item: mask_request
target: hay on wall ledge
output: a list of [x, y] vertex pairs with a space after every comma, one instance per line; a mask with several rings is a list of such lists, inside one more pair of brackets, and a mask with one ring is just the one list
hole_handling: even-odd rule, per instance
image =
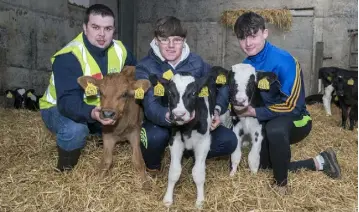
[[234, 28], [233, 27], [238, 17], [243, 14], [243, 13], [252, 11], [260, 15], [265, 18], [266, 22], [273, 24], [280, 29], [284, 31], [289, 31], [292, 25], [292, 15], [289, 9], [239, 9], [237, 10], [229, 10], [222, 12], [221, 19], [221, 23], [228, 27]]

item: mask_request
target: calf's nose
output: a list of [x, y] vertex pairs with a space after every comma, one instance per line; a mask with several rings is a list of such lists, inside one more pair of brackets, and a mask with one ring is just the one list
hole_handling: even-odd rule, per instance
[[244, 104], [246, 100], [245, 98], [237, 98], [236, 100], [236, 104], [240, 106], [244, 105]]
[[115, 116], [115, 112], [111, 111], [102, 111], [102, 114], [104, 118], [113, 118]]
[[180, 118], [178, 117], [183, 117], [186, 113], [182, 111], [175, 111], [177, 112], [173, 112], [174, 116]]

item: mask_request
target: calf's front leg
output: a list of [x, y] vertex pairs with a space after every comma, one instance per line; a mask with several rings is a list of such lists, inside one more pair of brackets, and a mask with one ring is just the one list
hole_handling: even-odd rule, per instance
[[231, 155], [231, 167], [230, 176], [234, 176], [237, 171], [239, 163], [240, 163], [242, 152], [241, 152], [243, 136], [244, 133], [242, 127], [242, 125], [239, 121], [235, 127], [234, 125], [233, 131], [235, 134], [237, 138], [238, 142], [237, 146], [235, 150]]
[[103, 133], [103, 146], [104, 148], [103, 153], [103, 157], [100, 166], [100, 174], [103, 178], [109, 170], [112, 164], [113, 158], [113, 152], [116, 142], [116, 140], [112, 133]]
[[263, 136], [260, 129], [257, 129], [259, 130], [251, 133], [252, 146], [248, 156], [248, 161], [249, 167], [252, 173], [256, 174], [258, 171], [260, 163], [260, 155]]
[[200, 209], [203, 207], [204, 197], [204, 187], [206, 172], [206, 166], [205, 162], [207, 157], [207, 155], [210, 149], [210, 136], [206, 137], [208, 138], [203, 139], [202, 143], [199, 144], [195, 146], [194, 152], [195, 158], [195, 164], [192, 170], [193, 179], [196, 185], [197, 191], [197, 197], [196, 201], [195, 206]]
[[173, 193], [175, 185], [179, 179], [182, 169], [181, 164], [181, 160], [183, 155], [184, 147], [184, 142], [181, 141], [179, 133], [177, 133], [172, 144], [170, 147], [171, 160], [170, 165], [168, 177], [168, 184], [166, 193], [163, 200], [163, 202], [168, 208], [173, 202]]
[[342, 124], [341, 124], [343, 129], [346, 129], [346, 125], [348, 114], [348, 107], [343, 103], [341, 103], [342, 117]]
[[132, 162], [137, 172], [140, 174], [142, 181], [146, 181], [147, 180], [147, 176], [146, 174], [144, 161], [140, 147], [140, 129], [135, 129], [134, 131], [129, 134], [128, 139], [130, 143], [132, 150]]

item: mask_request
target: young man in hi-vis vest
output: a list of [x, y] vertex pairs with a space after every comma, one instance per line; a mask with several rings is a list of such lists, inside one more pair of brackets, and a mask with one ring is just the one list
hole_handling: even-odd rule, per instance
[[99, 97], [95, 98], [87, 98], [82, 88], [77, 82], [78, 77], [85, 75], [94, 77], [100, 79], [106, 74], [118, 72], [126, 65], [136, 65], [136, 60], [132, 53], [128, 51], [121, 41], [113, 39], [115, 28], [114, 14], [111, 9], [104, 5], [100, 4], [94, 4], [87, 9], [84, 19], [83, 30], [78, 36], [51, 57], [52, 67], [52, 72], [49, 85], [44, 95], [40, 100], [40, 106], [42, 118], [47, 128], [52, 132], [56, 134], [56, 140], [58, 151], [58, 159], [57, 168], [59, 171], [70, 170], [77, 164], [80, 154], [86, 143], [86, 136], [90, 134], [101, 134], [101, 125], [110, 125], [115, 123], [113, 121], [101, 120], [99, 116], [100, 112], [100, 108], [95, 105], [99, 105]]

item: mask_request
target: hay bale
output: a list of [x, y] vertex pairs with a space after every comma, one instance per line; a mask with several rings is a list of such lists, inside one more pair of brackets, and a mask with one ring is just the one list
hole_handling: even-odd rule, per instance
[[221, 19], [221, 23], [228, 27], [234, 28], [233, 27], [238, 17], [244, 13], [247, 12], [251, 11], [256, 13], [262, 16], [266, 21], [267, 22], [272, 24], [284, 31], [289, 31], [292, 25], [292, 16], [290, 10], [286, 9], [240, 9], [236, 10], [230, 10], [222, 12]]
[[[156, 211], [168, 211], [162, 204], [162, 200], [167, 184], [167, 178], [170, 159], [167, 151], [163, 161], [164, 165], [164, 174], [152, 180], [152, 187], [150, 191], [143, 191], [141, 187], [140, 178], [136, 176], [131, 160], [131, 149], [129, 144], [120, 144], [116, 146], [113, 167], [110, 174], [105, 178], [97, 177], [97, 170], [102, 154], [102, 147], [96, 147], [96, 137], [89, 138], [78, 165], [72, 172], [61, 174], [54, 172], [57, 158], [55, 139], [43, 126], [39, 112], [4, 109], [0, 109], [0, 211]], [[244, 148], [245, 153], [240, 165], [238, 174], [234, 178], [229, 178], [228, 160], [218, 159], [207, 160], [205, 191], [206, 197], [204, 211], [352, 211], [356, 211], [358, 179], [357, 129], [353, 132], [340, 129], [340, 111], [333, 106], [333, 117], [326, 117], [322, 105], [313, 105], [308, 107], [313, 119], [313, 128], [311, 133], [306, 139], [292, 147], [292, 159], [296, 160], [316, 156], [318, 152], [328, 147], [333, 147], [337, 153], [343, 176], [341, 180], [333, 180], [319, 172], [302, 171], [289, 174], [290, 195], [282, 197], [273, 192], [269, 187], [272, 177], [272, 171], [261, 171], [256, 175], [251, 174], [248, 167], [247, 158], [248, 149]], [[184, 159], [181, 177], [175, 189], [174, 204], [169, 211], [195, 211], [194, 204], [196, 197], [196, 188], [191, 175], [192, 160]]]

